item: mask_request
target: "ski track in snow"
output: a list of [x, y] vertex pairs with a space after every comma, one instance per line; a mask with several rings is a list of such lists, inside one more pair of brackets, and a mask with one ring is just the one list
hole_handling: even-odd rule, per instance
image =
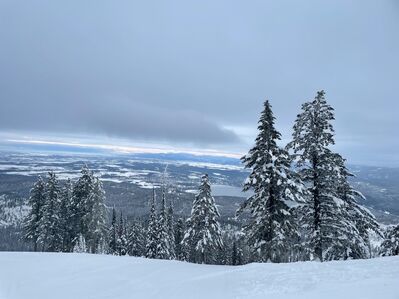
[[1, 252], [0, 257], [0, 299], [122, 299], [135, 298], [144, 299], [148, 298], [177, 299], [205, 298], [232, 299], [246, 298], [301, 299], [347, 299], [363, 299], [374, 298], [399, 299], [399, 257], [390, 257], [365, 260], [328, 262], [324, 263], [308, 262], [285, 264], [251, 264], [243, 266], [225, 266], [199, 265], [175, 261], [150, 260], [143, 258], [80, 254], [40, 253], [21, 253]]

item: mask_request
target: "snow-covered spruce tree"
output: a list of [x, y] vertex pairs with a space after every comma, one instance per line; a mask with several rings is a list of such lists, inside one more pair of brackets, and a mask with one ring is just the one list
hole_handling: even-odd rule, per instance
[[337, 236], [337, 226], [342, 227], [340, 219], [335, 219], [334, 214], [340, 211], [340, 206], [334, 202], [333, 197], [335, 186], [332, 182], [334, 175], [333, 168], [331, 163], [333, 155], [328, 147], [334, 144], [334, 131], [331, 122], [334, 119], [333, 108], [326, 103], [324, 91], [319, 91], [313, 101], [307, 102], [302, 105], [302, 112], [298, 115], [294, 125], [293, 140], [288, 146], [296, 154], [297, 160], [297, 166], [300, 170], [302, 178], [308, 185], [308, 189], [311, 193], [308, 204], [304, 212], [302, 219], [305, 223], [303, 227], [308, 227], [306, 245], [310, 252], [310, 258], [323, 261], [325, 252], [329, 250], [334, 244], [334, 238], [343, 236]]
[[105, 192], [102, 185], [101, 181], [96, 177], [92, 177], [92, 191], [88, 198], [88, 202], [91, 209], [88, 214], [87, 221], [88, 230], [86, 237], [86, 242], [89, 252], [96, 253], [98, 246], [104, 241], [104, 237], [106, 233], [106, 215], [105, 196]]
[[[324, 91], [319, 91], [313, 101], [302, 104], [302, 112], [298, 115], [294, 125], [293, 139], [287, 147], [293, 151], [297, 159], [297, 166], [310, 194], [307, 205], [302, 209], [301, 226], [304, 230], [304, 243], [308, 251], [308, 258], [322, 261], [329, 260], [352, 258], [358, 258], [364, 254], [363, 249], [359, 249], [356, 243], [363, 244], [365, 235], [359, 232], [359, 227], [368, 216], [362, 212], [366, 211], [359, 206], [349, 197], [348, 186], [341, 187], [337, 186], [337, 181], [345, 182], [347, 178], [341, 157], [330, 150], [330, 146], [334, 144], [334, 130], [331, 123], [334, 119], [334, 109], [326, 103]], [[371, 217], [366, 221], [371, 224]], [[361, 213], [363, 218], [358, 218]]]
[[81, 169], [81, 175], [77, 181], [73, 189], [73, 193], [71, 207], [71, 227], [73, 234], [73, 238], [72, 242], [75, 243], [80, 235], [81, 233], [86, 240], [89, 236], [89, 224], [91, 220], [91, 213], [93, 206], [91, 200], [91, 196], [93, 192], [93, 177], [92, 173], [86, 165]]
[[40, 175], [38, 179], [30, 191], [30, 195], [29, 199], [28, 204], [31, 208], [27, 216], [24, 221], [24, 227], [25, 233], [24, 237], [28, 242], [32, 242], [34, 251], [37, 251], [38, 249], [40, 233], [40, 224], [42, 220], [43, 212], [43, 206], [45, 202], [45, 182]]
[[167, 213], [167, 221], [168, 229], [169, 245], [170, 257], [171, 259], [175, 259], [176, 258], [175, 247], [175, 235], [174, 226], [175, 228], [174, 213], [173, 205], [172, 201], [170, 201]]
[[62, 242], [61, 251], [66, 252], [74, 251], [72, 245], [71, 247], [72, 241], [72, 233], [70, 225], [72, 215], [71, 214], [71, 208], [72, 192], [73, 188], [72, 183], [69, 178], [65, 183], [61, 190], [60, 197], [59, 221], [59, 225], [62, 237]]
[[341, 249], [345, 248], [341, 254], [341, 258], [346, 259], [359, 259], [370, 258], [372, 254], [369, 235], [371, 230], [378, 236], [382, 237], [379, 225], [374, 216], [371, 212], [357, 202], [357, 199], [366, 199], [360, 192], [355, 190], [349, 183], [348, 178], [354, 175], [349, 172], [349, 171], [345, 165], [345, 159], [338, 154], [334, 154], [334, 164], [336, 177], [334, 179], [337, 190], [336, 197], [344, 202], [345, 209], [340, 211], [345, 217], [348, 223], [346, 224], [347, 234], [346, 232], [347, 238], [343, 238]]
[[304, 193], [305, 189], [298, 176], [291, 168], [291, 159], [288, 153], [277, 145], [277, 141], [281, 139], [281, 134], [274, 128], [275, 118], [272, 112], [270, 103], [266, 100], [258, 125], [259, 134], [256, 139], [255, 146], [241, 159], [246, 168], [252, 170], [244, 185], [243, 191], [253, 190], [254, 194], [245, 201], [237, 212], [238, 215], [244, 211], [248, 210], [250, 214], [250, 221], [244, 228], [249, 245], [252, 249], [256, 260], [266, 262], [288, 262], [294, 247], [294, 242], [299, 236], [292, 208], [297, 202], [304, 202]]
[[128, 236], [128, 241], [127, 245], [128, 251], [128, 255], [133, 256], [143, 256], [145, 253], [145, 238], [144, 234], [145, 234], [143, 227], [140, 221], [136, 220], [135, 219], [129, 229]]
[[116, 212], [114, 207], [112, 210], [112, 214], [111, 225], [108, 231], [108, 241], [109, 239], [108, 248], [108, 253], [114, 255], [118, 254], [117, 253], [117, 225]]
[[399, 223], [398, 225], [388, 228], [385, 234], [385, 239], [383, 243], [381, 245], [380, 251], [380, 255], [385, 256], [395, 256], [399, 255]]
[[215, 201], [211, 194], [211, 188], [207, 174], [202, 176], [198, 194], [196, 195], [191, 212], [191, 215], [187, 221], [187, 229], [183, 241], [190, 249], [189, 260], [196, 263], [204, 263], [202, 264], [214, 263], [216, 259], [214, 253], [223, 246], [221, 235], [221, 229], [218, 219], [220, 215], [216, 206]]
[[119, 223], [117, 229], [117, 238], [116, 242], [117, 254], [120, 256], [122, 256], [127, 254], [127, 239], [126, 224], [125, 226], [126, 221], [123, 217], [122, 211], [120, 214]]
[[185, 229], [185, 221], [181, 218], [179, 218], [176, 223], [175, 231], [174, 231], [175, 251], [175, 255], [177, 260], [179, 260], [183, 261], [187, 260], [187, 253], [184, 247], [183, 241]]
[[157, 250], [156, 258], [161, 259], [172, 259], [171, 250], [170, 251], [171, 245], [169, 237], [168, 216], [166, 205], [166, 200], [165, 189], [163, 186], [162, 191], [162, 195], [160, 211], [158, 215], [157, 241]]
[[59, 210], [60, 208], [60, 192], [59, 183], [57, 178], [54, 172], [49, 172], [47, 181], [45, 185], [45, 202], [43, 207], [43, 211], [42, 220], [39, 228], [41, 235], [41, 240], [45, 250], [50, 252], [61, 251], [62, 243], [62, 232], [60, 226]]
[[156, 200], [155, 189], [153, 189], [153, 194], [151, 202], [150, 209], [149, 220], [147, 230], [146, 247], [146, 251], [145, 256], [148, 258], [157, 258], [158, 238], [157, 240], [158, 234], [158, 221], [156, 211]]

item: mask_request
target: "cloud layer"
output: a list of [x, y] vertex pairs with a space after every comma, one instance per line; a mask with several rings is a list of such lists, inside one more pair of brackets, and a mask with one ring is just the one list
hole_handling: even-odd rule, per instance
[[277, 126], [288, 140], [292, 124], [302, 102], [311, 99], [317, 90], [325, 88], [329, 102], [336, 108], [337, 118], [336, 124], [338, 144], [345, 155], [354, 160], [360, 156], [356, 154], [361, 148], [363, 162], [378, 160], [399, 160], [396, 149], [399, 145], [396, 128], [399, 127], [397, 94], [399, 62], [399, 7], [396, 0], [386, 1], [353, 1], [339, 0], [326, 3], [318, 1], [254, 1], [250, 3], [238, 1], [117, 1], [34, 1], [0, 1], [0, 131], [30, 131], [104, 135], [140, 140], [224, 148], [233, 151], [245, 151], [250, 145], [256, 132], [256, 123], [264, 98], [270, 98], [277, 117]]
[[121, 137], [144, 141], [148, 140], [167, 141], [174, 141], [178, 143], [190, 143], [194, 145], [230, 144], [239, 142], [237, 135], [230, 130], [224, 129], [214, 122], [208, 119], [202, 114], [189, 110], [175, 110], [153, 105], [149, 105], [141, 101], [137, 101], [117, 97], [105, 98], [100, 95], [96, 98], [86, 98], [82, 100], [78, 97], [63, 101], [58, 98], [53, 100], [35, 100], [21, 101], [15, 100], [4, 103], [4, 109], [0, 119], [0, 125], [3, 129], [29, 131], [70, 133], [81, 134], [102, 134], [111, 137]]

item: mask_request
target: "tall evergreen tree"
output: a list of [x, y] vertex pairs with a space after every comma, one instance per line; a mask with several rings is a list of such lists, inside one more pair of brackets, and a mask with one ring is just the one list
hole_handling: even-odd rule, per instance
[[119, 223], [117, 229], [116, 252], [117, 251], [118, 256], [122, 256], [127, 254], [127, 246], [128, 240], [127, 242], [126, 226], [125, 224], [126, 222], [123, 217], [122, 212], [120, 214]]
[[216, 206], [215, 201], [211, 194], [211, 189], [208, 176], [206, 174], [202, 176], [199, 191], [194, 200], [190, 218], [187, 221], [187, 230], [183, 239], [183, 243], [187, 244], [190, 249], [190, 261], [198, 263], [215, 263], [215, 258], [214, 251], [222, 247], [223, 245], [220, 225], [218, 219], [220, 215]]
[[25, 235], [24, 236], [26, 240], [33, 243], [33, 248], [36, 252], [38, 249], [40, 233], [40, 224], [42, 220], [43, 214], [43, 207], [45, 203], [45, 182], [40, 175], [38, 179], [34, 185], [30, 192], [30, 195], [28, 203], [31, 209], [30, 209], [29, 213], [25, 219], [24, 227], [25, 231]]
[[88, 199], [88, 203], [91, 208], [88, 212], [87, 218], [87, 225], [88, 229], [87, 234], [86, 241], [88, 248], [91, 253], [96, 253], [99, 246], [104, 240], [105, 233], [106, 229], [106, 215], [105, 196], [105, 192], [102, 185], [101, 181], [96, 177], [92, 177], [92, 191]]
[[335, 187], [332, 183], [333, 174], [331, 165], [332, 155], [329, 146], [334, 144], [334, 131], [331, 122], [334, 119], [333, 108], [326, 103], [324, 91], [319, 91], [313, 101], [307, 102], [302, 105], [302, 113], [298, 115], [294, 125], [293, 140], [287, 147], [292, 148], [298, 159], [297, 166], [301, 171], [302, 178], [309, 186], [310, 195], [308, 209], [305, 211], [306, 215], [303, 219], [312, 221], [308, 225], [310, 231], [309, 236], [308, 245], [312, 251], [310, 256], [323, 262], [325, 252], [329, 250], [333, 245], [333, 238], [340, 237], [334, 225], [337, 221], [334, 216], [334, 213], [339, 211], [339, 207], [333, 200], [332, 196]]
[[[287, 148], [292, 149], [297, 159], [297, 163], [302, 179], [306, 184], [310, 194], [307, 205], [302, 209], [303, 213], [301, 218], [302, 226], [305, 230], [304, 235], [309, 237], [304, 241], [309, 251], [309, 258], [322, 261], [327, 260], [352, 258], [362, 256], [362, 251], [356, 243], [363, 244], [365, 236], [365, 231], [359, 233], [360, 225], [371, 225], [373, 219], [362, 212], [366, 211], [356, 204], [353, 198], [354, 192], [347, 183], [347, 175], [342, 158], [329, 149], [334, 143], [334, 130], [331, 123], [334, 119], [334, 109], [326, 103], [324, 91], [319, 91], [313, 101], [302, 104], [302, 112], [298, 115], [294, 125], [293, 139]], [[337, 180], [344, 184], [337, 188]], [[360, 213], [364, 215], [359, 218]]]
[[111, 254], [117, 254], [117, 237], [118, 232], [117, 231], [117, 225], [116, 212], [114, 207], [112, 210], [112, 214], [111, 225], [108, 232], [108, 241], [109, 239], [108, 248], [108, 253]]
[[93, 207], [93, 203], [91, 200], [91, 196], [93, 192], [93, 176], [86, 164], [81, 171], [81, 175], [78, 180], [74, 186], [71, 207], [71, 225], [74, 237], [73, 239], [73, 243], [77, 241], [79, 234], [82, 234], [85, 239], [90, 239], [89, 232], [89, 224], [91, 220], [91, 214]]
[[157, 253], [158, 245], [158, 223], [156, 211], [156, 200], [155, 189], [153, 189], [153, 194], [150, 206], [150, 210], [149, 219], [147, 230], [146, 247], [146, 254], [145, 254], [147, 258], [157, 258], [158, 256], [158, 251]]
[[173, 202], [171, 201], [170, 200], [169, 204], [167, 216], [168, 216], [167, 222], [168, 226], [169, 245], [170, 257], [171, 259], [175, 259], [176, 258], [175, 247], [175, 232], [174, 228], [175, 226], [174, 215]]
[[62, 237], [62, 243], [61, 250], [64, 252], [69, 252], [73, 250], [73, 247], [71, 247], [72, 241], [72, 233], [70, 225], [71, 219], [71, 208], [72, 192], [73, 188], [72, 183], [70, 179], [68, 179], [62, 189], [60, 195], [59, 223], [61, 233]]
[[275, 118], [272, 112], [270, 102], [266, 101], [260, 118], [258, 127], [259, 133], [256, 139], [255, 145], [242, 160], [246, 168], [252, 170], [244, 185], [244, 191], [253, 190], [254, 194], [247, 199], [238, 210], [238, 214], [246, 210], [250, 211], [250, 220], [244, 229], [250, 245], [260, 261], [269, 262], [289, 262], [290, 253], [293, 249], [293, 242], [299, 238], [298, 230], [292, 209], [293, 205], [298, 202], [304, 202], [304, 187], [298, 176], [291, 168], [291, 160], [289, 154], [277, 145], [277, 141], [281, 139], [281, 134], [274, 128]]
[[41, 237], [45, 250], [50, 251], [60, 251], [62, 246], [62, 233], [60, 225], [59, 213], [60, 205], [60, 192], [59, 183], [57, 178], [54, 172], [49, 172], [47, 181], [45, 187], [45, 202], [43, 208], [43, 215], [41, 223], [39, 228], [41, 233]]
[[158, 217], [159, 217], [158, 221], [157, 230], [157, 258], [162, 259], [172, 259], [171, 249], [171, 245], [169, 231], [168, 218], [168, 214], [166, 206], [166, 199], [165, 188], [163, 185], [162, 191], [162, 195], [160, 211]]

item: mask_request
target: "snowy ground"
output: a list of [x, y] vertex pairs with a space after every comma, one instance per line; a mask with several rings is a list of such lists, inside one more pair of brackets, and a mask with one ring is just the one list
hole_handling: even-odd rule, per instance
[[392, 257], [367, 260], [323, 263], [307, 262], [288, 264], [252, 264], [239, 267], [198, 265], [174, 261], [149, 260], [142, 258], [79, 254], [13, 253], [1, 252], [0, 257], [0, 299], [81, 299], [160, 298], [164, 299], [195, 298], [230, 298], [270, 298], [275, 299], [284, 298], [315, 299], [336, 298], [361, 299], [374, 298], [399, 299], [399, 257]]

